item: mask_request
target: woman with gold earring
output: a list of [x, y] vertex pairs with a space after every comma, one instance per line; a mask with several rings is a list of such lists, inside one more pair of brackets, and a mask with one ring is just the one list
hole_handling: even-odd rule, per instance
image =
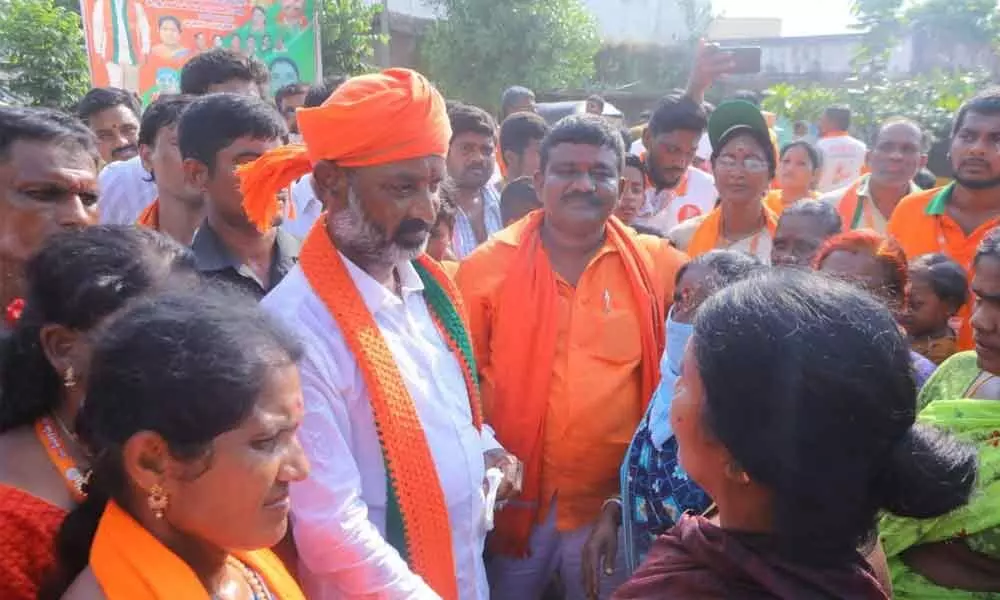
[[76, 436], [75, 418], [84, 395], [91, 331], [130, 299], [157, 287], [178, 270], [193, 273], [193, 262], [187, 250], [163, 235], [130, 227], [94, 227], [53, 237], [26, 266], [26, 301], [23, 314], [0, 348], [0, 535], [0, 598], [7, 600], [36, 599], [39, 583], [54, 561], [52, 540], [64, 515], [82, 500], [91, 457]]
[[289, 511], [289, 486], [307, 477], [309, 465], [295, 435], [305, 412], [296, 364], [302, 352], [294, 336], [269, 319], [251, 298], [208, 289], [180, 294], [167, 294], [137, 302], [106, 328], [95, 343], [86, 403], [79, 414], [82, 437], [94, 455], [87, 499], [67, 516], [57, 536], [58, 569], [38, 598], [76, 600], [303, 600], [304, 596], [279, 559], [269, 551], [286, 533]]

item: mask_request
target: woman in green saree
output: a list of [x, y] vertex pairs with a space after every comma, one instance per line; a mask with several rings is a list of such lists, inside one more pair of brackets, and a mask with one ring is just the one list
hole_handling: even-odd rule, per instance
[[973, 263], [972, 291], [975, 295], [975, 304], [971, 321], [977, 349], [954, 355], [942, 364], [926, 384], [917, 400], [921, 409], [918, 421], [936, 426], [977, 447], [979, 467], [976, 491], [967, 505], [938, 518], [922, 520], [887, 516], [881, 520], [880, 531], [890, 567], [895, 597], [899, 599], [956, 600], [1000, 597], [1000, 230], [994, 230], [982, 241]]

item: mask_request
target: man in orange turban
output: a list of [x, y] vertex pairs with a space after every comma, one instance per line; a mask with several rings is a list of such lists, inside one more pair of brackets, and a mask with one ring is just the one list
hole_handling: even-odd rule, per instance
[[463, 309], [451, 279], [424, 253], [439, 205], [438, 188], [445, 175], [445, 158], [451, 133], [443, 99], [423, 76], [403, 68], [349, 79], [319, 107], [299, 111], [298, 122], [305, 146], [287, 146], [268, 153], [241, 171], [246, 208], [253, 221], [265, 226], [278, 209], [275, 193], [311, 170], [318, 197], [328, 209], [305, 238], [298, 267], [264, 299], [264, 306], [299, 335], [306, 347], [300, 370], [307, 414], [299, 438], [312, 464], [312, 477], [291, 487], [294, 535], [301, 561], [301, 575], [308, 597], [320, 600], [347, 597], [396, 597], [489, 598], [482, 553], [488, 522], [482, 491], [487, 467], [505, 475], [498, 492], [502, 498], [516, 492], [517, 460], [505, 452], [482, 424], [474, 358]]

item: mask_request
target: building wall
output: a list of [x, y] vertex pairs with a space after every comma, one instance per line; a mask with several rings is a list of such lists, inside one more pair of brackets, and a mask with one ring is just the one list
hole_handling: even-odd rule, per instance
[[738, 40], [758, 38], [778, 37], [781, 35], [782, 21], [777, 18], [729, 18], [721, 17], [713, 20], [708, 31], [708, 38], [715, 41], [730, 40]]

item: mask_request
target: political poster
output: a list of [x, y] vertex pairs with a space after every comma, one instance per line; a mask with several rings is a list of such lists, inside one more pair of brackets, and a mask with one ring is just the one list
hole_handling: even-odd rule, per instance
[[81, 0], [81, 4], [92, 82], [95, 87], [114, 86], [137, 92], [145, 105], [160, 95], [180, 92], [180, 71], [185, 62], [200, 52], [216, 47], [224, 47], [258, 58], [268, 67], [271, 77], [271, 95], [287, 83], [314, 83], [319, 76], [318, 41], [314, 20], [315, 0]]

